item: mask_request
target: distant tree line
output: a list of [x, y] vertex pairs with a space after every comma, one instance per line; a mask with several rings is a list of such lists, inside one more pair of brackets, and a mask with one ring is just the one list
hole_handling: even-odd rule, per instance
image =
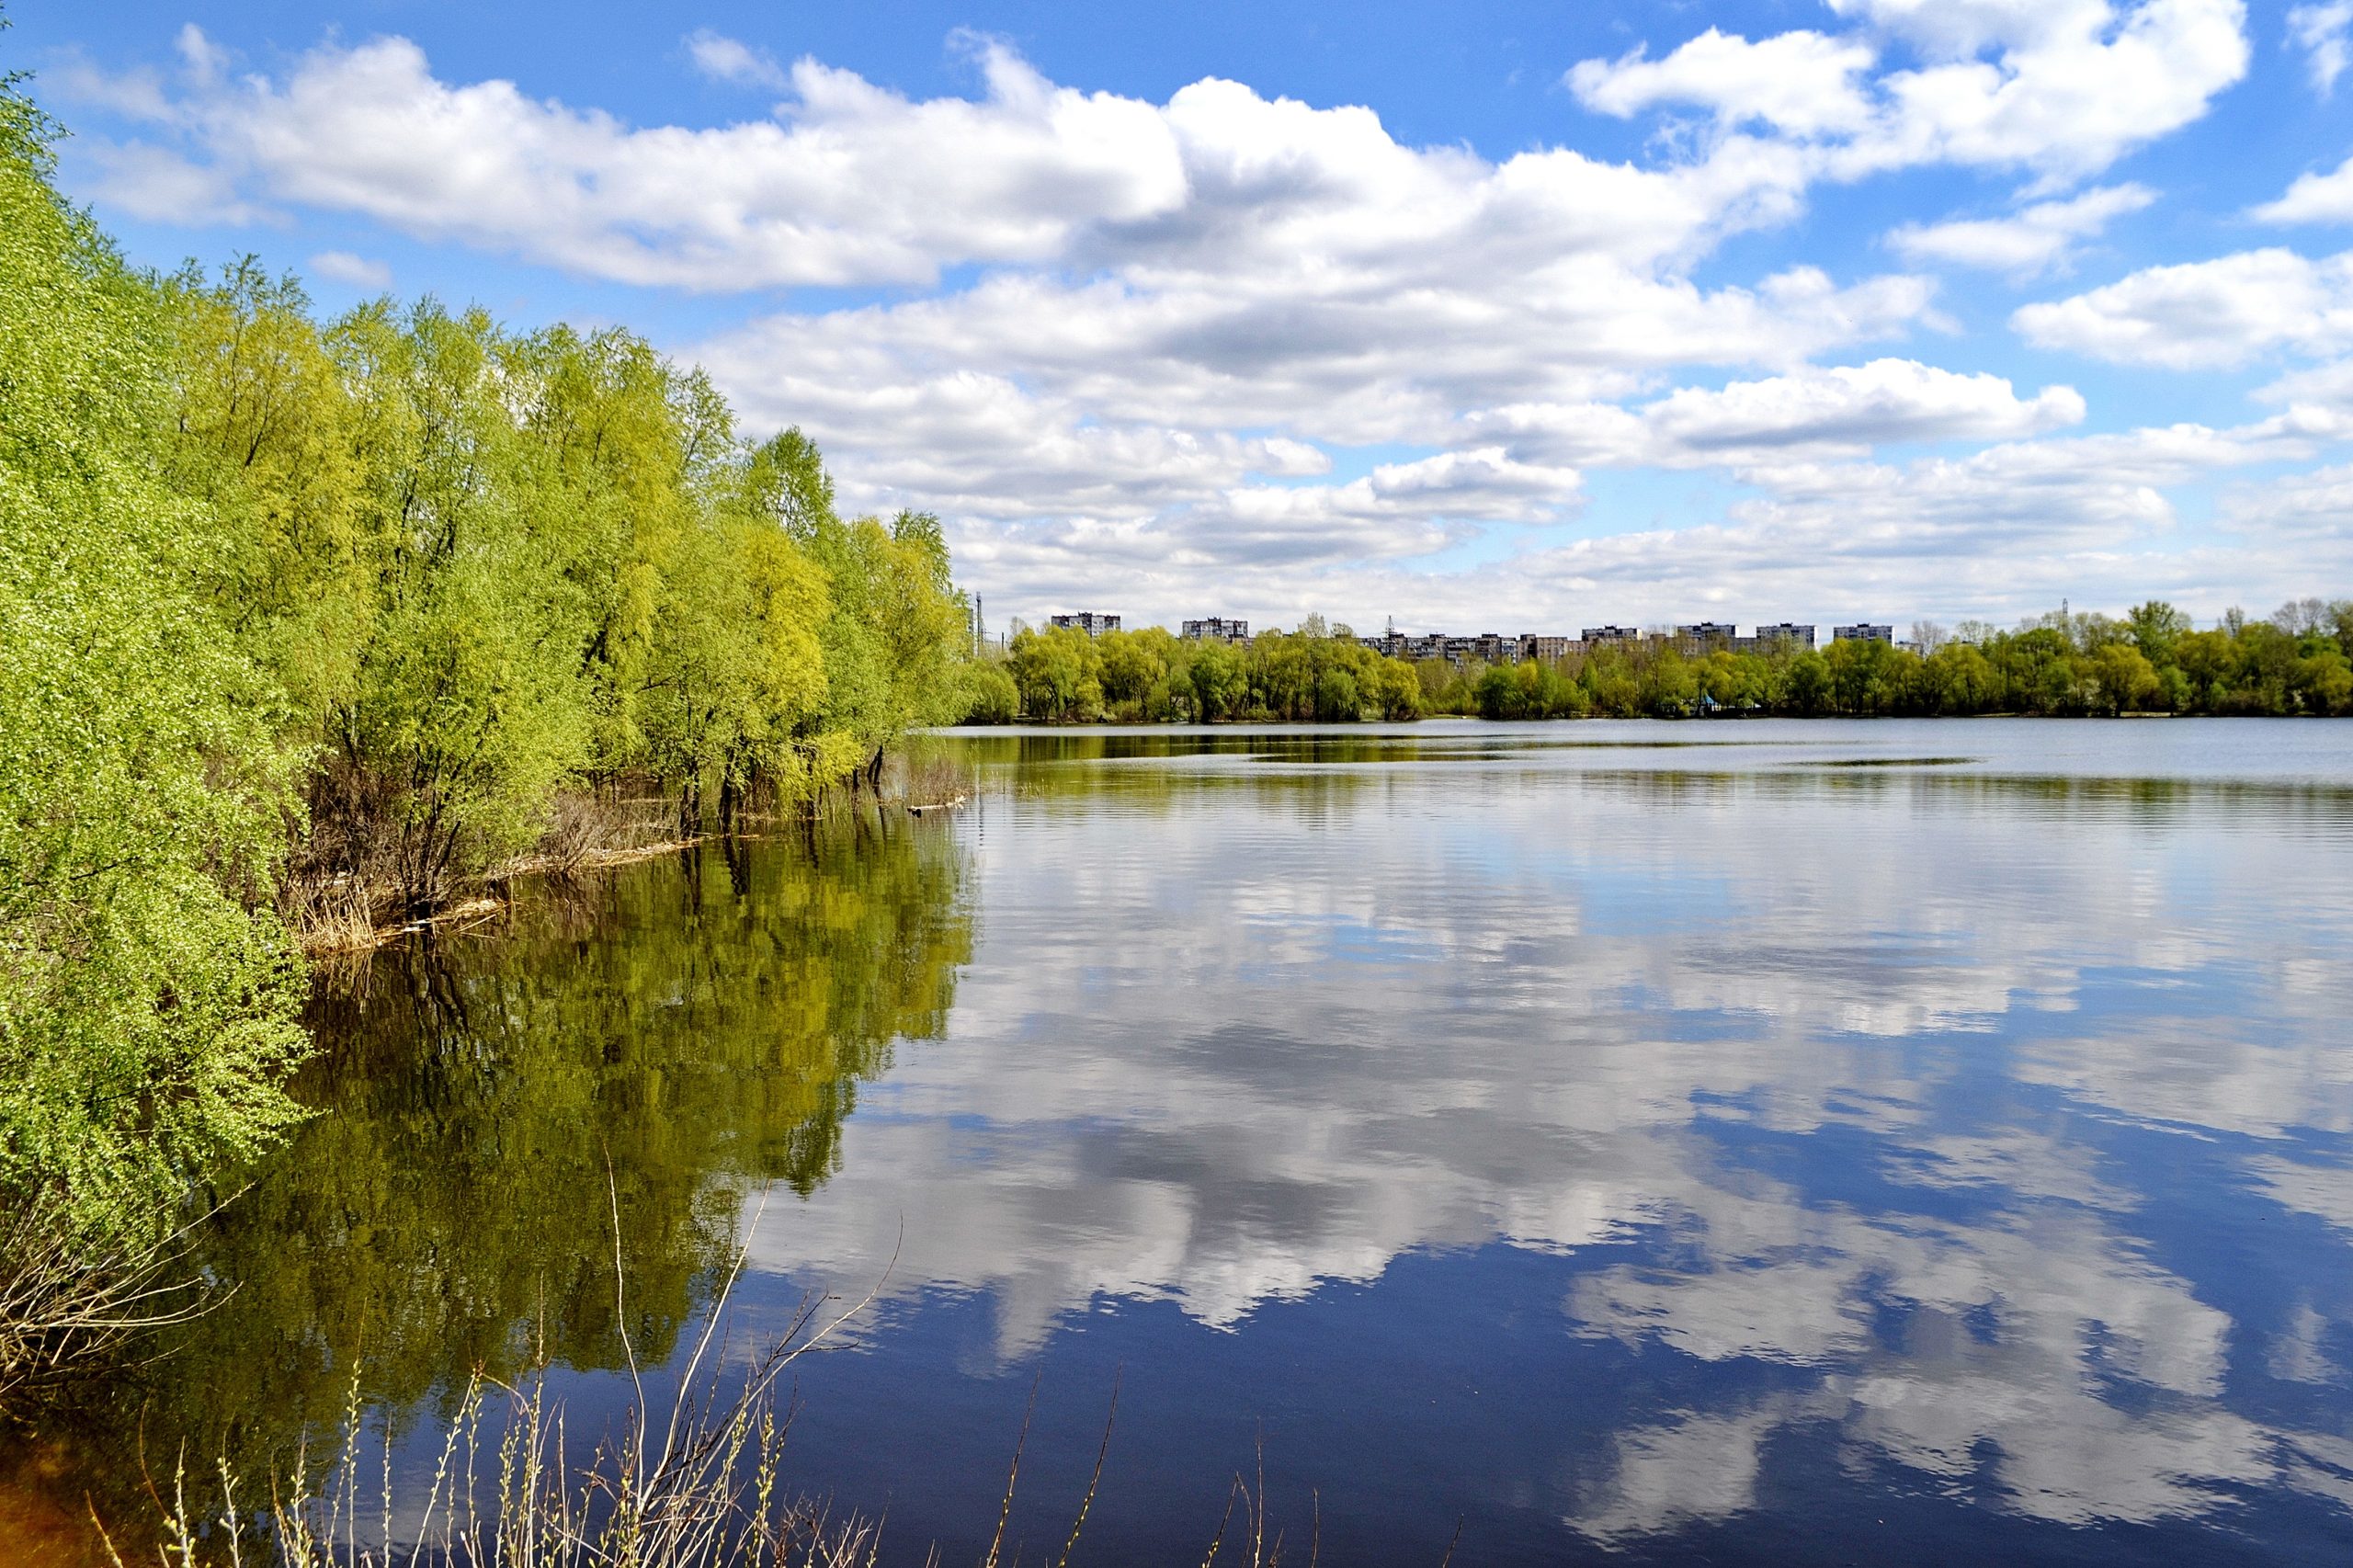
[[0, 1210], [39, 1199], [96, 1235], [152, 1230], [199, 1176], [264, 1145], [297, 1114], [280, 1086], [308, 1044], [297, 1020], [306, 977], [292, 928], [331, 897], [423, 912], [541, 838], [562, 797], [626, 781], [670, 799], [685, 829], [870, 775], [893, 736], [961, 713], [968, 619], [935, 517], [843, 517], [816, 447], [796, 430], [753, 445], [710, 381], [622, 330], [510, 332], [480, 311], [381, 299], [322, 322], [297, 284], [245, 263], [162, 277], [136, 270], [51, 181], [54, 130], [12, 85], [0, 86]]
[[1157, 627], [1091, 637], [1074, 629], [1016, 631], [1003, 658], [970, 670], [966, 722], [1307, 720], [1347, 722], [1447, 714], [1510, 720], [1597, 717], [1984, 715], [2110, 716], [2130, 712], [2279, 716], [2353, 714], [2353, 600], [2305, 598], [2261, 620], [2233, 610], [2213, 630], [2199, 631], [2172, 605], [2151, 600], [2120, 619], [2096, 613], [2053, 613], [2011, 631], [1971, 621], [1951, 630], [1919, 624], [1908, 647], [1867, 641], [1836, 641], [1825, 648], [1737, 652], [1661, 638], [1593, 647], [1557, 660], [1490, 665], [1390, 660], [1313, 616], [1295, 633], [1264, 633], [1246, 647], [1178, 640]]
[[1001, 662], [983, 662], [969, 676], [968, 722], [1006, 722], [1023, 716], [1045, 722], [1099, 720], [1212, 722], [1232, 719], [1280, 719], [1323, 722], [1415, 718], [1424, 710], [1423, 679], [1413, 665], [1384, 657], [1361, 644], [1345, 627], [1328, 631], [1320, 618], [1311, 616], [1296, 633], [1263, 632], [1245, 648], [1219, 642], [1182, 641], [1158, 627], [1092, 636], [1077, 629], [1017, 630]]
[[1828, 716], [2116, 715], [2131, 712], [2268, 715], [2347, 714], [2353, 705], [2353, 600], [2307, 599], [2258, 621], [2234, 611], [2216, 630], [2194, 631], [2188, 617], [2161, 600], [2145, 603], [2120, 619], [2095, 613], [2052, 614], [2012, 631], [1970, 622], [1949, 632], [1929, 624], [1915, 628], [1912, 648], [1863, 640], [1836, 641], [1824, 649], [1765, 653], [1682, 650], [1664, 641], [1597, 649], [1562, 661], [1461, 672], [1434, 693], [1433, 710], [1499, 719], [1722, 715]]

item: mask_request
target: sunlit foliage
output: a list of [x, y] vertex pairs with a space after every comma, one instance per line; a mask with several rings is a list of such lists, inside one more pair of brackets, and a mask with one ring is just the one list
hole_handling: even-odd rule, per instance
[[2353, 600], [2304, 598], [2260, 620], [2234, 611], [2203, 632], [2171, 604], [2150, 600], [2120, 619], [2085, 613], [2046, 615], [2009, 631], [1969, 622], [1951, 631], [1924, 622], [1904, 644], [1840, 639], [1819, 650], [1733, 651], [1663, 636], [1587, 648], [1551, 661], [1403, 664], [1312, 618], [1296, 633], [1265, 632], [1245, 646], [1176, 640], [1157, 627], [1090, 637], [1074, 629], [1016, 632], [1002, 665], [998, 686], [968, 685], [970, 722], [1004, 722], [1015, 716], [1002, 688], [1012, 685], [1020, 714], [1040, 721], [1402, 720], [1430, 713], [1511, 720], [1767, 715], [1790, 717], [1969, 716], [1995, 713], [2079, 717], [2156, 713], [2292, 716], [2353, 714]]
[[270, 907], [276, 854], [290, 793], [290, 769], [270, 732], [282, 695], [205, 602], [214, 511], [172, 486], [155, 457], [169, 442], [165, 304], [49, 186], [46, 129], [23, 101], [0, 92], [0, 1202], [45, 1187], [80, 1224], [132, 1229], [153, 1221], [153, 1192], [174, 1192], [192, 1170], [255, 1148], [294, 1113], [278, 1086], [304, 1043], [294, 1020], [300, 971]]
[[135, 273], [50, 183], [50, 126], [11, 88], [0, 93], [0, 1198], [43, 1188], [93, 1226], [157, 1224], [201, 1173], [263, 1145], [295, 1115], [278, 1086], [307, 1047], [294, 1013], [305, 977], [280, 918], [313, 919], [323, 897], [423, 914], [541, 840], [563, 795], [614, 787], [668, 794], [685, 831], [880, 774], [882, 752], [910, 728], [960, 716], [969, 698], [967, 613], [936, 517], [840, 517], [818, 449], [796, 430], [754, 447], [710, 381], [624, 330], [513, 332], [479, 309], [381, 298], [322, 323], [299, 283], [245, 261], [161, 278]]

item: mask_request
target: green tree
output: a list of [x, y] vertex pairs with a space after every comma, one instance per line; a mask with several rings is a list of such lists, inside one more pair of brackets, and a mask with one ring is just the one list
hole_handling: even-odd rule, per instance
[[208, 550], [219, 516], [168, 485], [165, 302], [51, 187], [48, 127], [12, 87], [0, 87], [0, 1203], [48, 1189], [90, 1231], [151, 1234], [197, 1175], [258, 1146], [297, 1116], [279, 1084], [307, 1047], [296, 1021], [301, 971], [267, 903], [288, 795], [286, 760], [273, 743], [278, 698], [210, 602]]
[[2127, 616], [2133, 642], [2154, 667], [2163, 668], [2174, 664], [2179, 642], [2192, 629], [2188, 619], [2166, 601], [2149, 600], [2132, 609]]
[[1102, 702], [1101, 661], [1092, 638], [1075, 628], [1057, 627], [1041, 633], [1025, 627], [1016, 632], [1009, 649], [1012, 674], [1026, 712], [1036, 719], [1059, 720], [1087, 717], [1099, 710]]
[[2093, 677], [2097, 710], [2112, 715], [2142, 709], [2157, 697], [2162, 687], [2154, 665], [2135, 644], [2119, 642], [2101, 645], [2092, 657]]
[[1203, 722], [1233, 717], [1247, 700], [1250, 683], [1242, 659], [1228, 643], [1211, 642], [1200, 646], [1193, 654], [1187, 669], [1197, 717]]
[[1000, 663], [976, 660], [964, 665], [961, 676], [964, 695], [963, 710], [958, 722], [969, 724], [1000, 724], [1012, 722], [1019, 713], [1020, 695], [1012, 676]]
[[1113, 631], [1096, 640], [1102, 666], [1101, 684], [1104, 700], [1116, 706], [1139, 710], [1166, 675], [1168, 662], [1165, 643], [1170, 641], [1165, 629], [1154, 627], [1133, 631]]

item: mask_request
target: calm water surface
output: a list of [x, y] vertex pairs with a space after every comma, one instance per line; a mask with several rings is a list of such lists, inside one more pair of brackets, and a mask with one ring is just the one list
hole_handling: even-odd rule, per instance
[[1117, 1385], [1119, 1415], [1082, 1562], [1199, 1562], [1237, 1471], [1258, 1476], [1300, 1561], [1317, 1514], [1325, 1562], [1437, 1564], [1460, 1528], [1455, 1562], [2344, 1562], [2353, 1528], [2353, 724], [1939, 722], [990, 733], [939, 743], [972, 798], [961, 811], [809, 845], [789, 838], [631, 869], [578, 895], [534, 892], [502, 934], [384, 958], [319, 1005], [331, 1051], [302, 1085], [322, 1110], [206, 1243], [237, 1296], [189, 1332], [177, 1361], [86, 1415], [93, 1451], [141, 1422], [268, 1466], [338, 1415], [352, 1374], [413, 1466], [466, 1370], [552, 1358], [576, 1432], [613, 1419], [625, 1399], [604, 1187], [611, 1161], [636, 1344], [667, 1364], [710, 1309], [714, 1259], [748, 1229], [753, 1267], [731, 1301], [732, 1345], [781, 1327], [811, 1290], [876, 1298], [842, 1348], [801, 1361], [794, 1479], [888, 1521], [896, 1561], [978, 1559], [1032, 1385], [1038, 1403], [1011, 1529], [1031, 1558], [1060, 1550]]

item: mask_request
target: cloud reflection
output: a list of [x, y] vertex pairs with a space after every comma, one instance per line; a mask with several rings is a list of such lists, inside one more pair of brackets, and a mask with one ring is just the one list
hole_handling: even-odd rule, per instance
[[[2197, 1515], [2251, 1487], [2285, 1486], [2346, 1501], [2341, 1437], [2284, 1426], [2239, 1396], [2247, 1376], [2343, 1387], [2329, 1345], [2342, 1309], [2306, 1300], [2275, 1327], [2244, 1324], [2187, 1265], [2170, 1162], [2220, 1168], [2236, 1201], [2318, 1217], [2337, 1248], [2353, 1230], [2353, 1066], [2329, 1047], [2353, 1009], [2352, 808], [2335, 797], [2211, 783], [2099, 791], [2006, 771], [2044, 746], [2033, 726], [1971, 726], [1971, 768], [1795, 771], [1808, 746], [1706, 746], [1688, 756], [1505, 747], [1451, 762], [1410, 747], [1347, 761], [1243, 756], [1031, 763], [1006, 771], [968, 820], [983, 932], [943, 1041], [910, 1044], [846, 1130], [841, 1174], [757, 1239], [763, 1267], [861, 1290], [905, 1225], [891, 1291], [970, 1291], [994, 1303], [998, 1357], [1021, 1359], [1094, 1300], [1171, 1301], [1200, 1324], [1247, 1334], [1253, 1312], [1336, 1281], [1375, 1281], [1404, 1254], [1508, 1244], [1590, 1262], [1561, 1303], [1563, 1334], [1772, 1377], [1723, 1380], [1711, 1407], [1651, 1411], [1612, 1435], [1606, 1466], [1565, 1483], [1574, 1528], [1605, 1541], [1730, 1517], [1752, 1506], [1769, 1443], [1800, 1426], [1829, 1431], [1852, 1466], [1898, 1465], [1927, 1485], [2062, 1525]], [[2148, 757], [2213, 736], [2181, 724]], [[1743, 741], [1808, 733], [1751, 725]]]

